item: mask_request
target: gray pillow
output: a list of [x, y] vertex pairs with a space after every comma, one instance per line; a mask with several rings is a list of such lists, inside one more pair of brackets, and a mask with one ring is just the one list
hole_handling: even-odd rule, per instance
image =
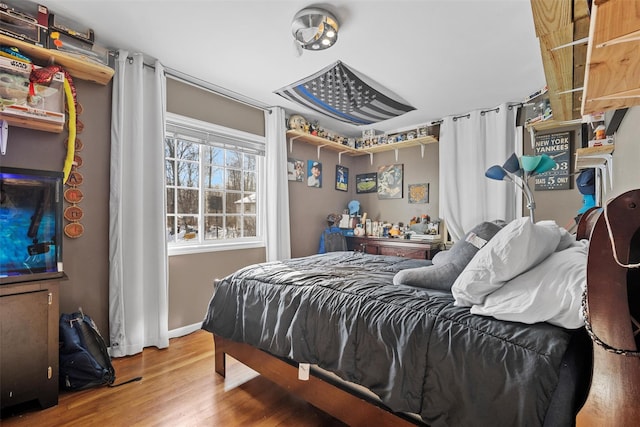
[[454, 282], [482, 245], [482, 241], [489, 241], [505, 224], [501, 221], [485, 222], [479, 224], [467, 233], [464, 238], [454, 243], [450, 250], [437, 253], [433, 259], [433, 265], [429, 266], [400, 270], [394, 277], [393, 281], [395, 285], [406, 285], [425, 288], [443, 290], [450, 290]]

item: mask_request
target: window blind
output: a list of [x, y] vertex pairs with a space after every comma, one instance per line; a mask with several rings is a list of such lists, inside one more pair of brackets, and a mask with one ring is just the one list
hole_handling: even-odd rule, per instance
[[166, 128], [166, 136], [201, 144], [222, 148], [232, 148], [245, 153], [263, 156], [265, 155], [265, 145], [264, 141], [242, 135], [239, 133], [226, 132], [213, 126], [210, 127], [194, 125], [194, 123], [182, 124], [172, 119], [167, 121]]

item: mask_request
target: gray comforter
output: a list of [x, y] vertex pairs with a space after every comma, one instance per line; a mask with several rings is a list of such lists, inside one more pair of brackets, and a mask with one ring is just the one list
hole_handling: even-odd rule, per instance
[[[523, 325], [470, 314], [468, 308], [454, 307], [451, 294], [440, 291], [393, 285], [393, 276], [398, 270], [424, 265], [429, 262], [349, 252], [334, 252], [326, 254], [250, 266], [240, 270], [217, 283], [202, 328], [228, 339], [244, 342], [278, 356], [318, 365], [348, 380], [370, 388], [391, 410], [418, 413], [426, 423], [435, 426], [528, 426], [542, 425], [558, 383], [560, 366], [572, 332], [546, 324]], [[571, 418], [571, 408], [567, 408], [567, 419]]]

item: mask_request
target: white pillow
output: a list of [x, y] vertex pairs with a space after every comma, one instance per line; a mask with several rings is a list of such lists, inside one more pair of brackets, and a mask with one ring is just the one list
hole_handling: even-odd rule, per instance
[[452, 287], [452, 293], [455, 299], [455, 306], [470, 306], [482, 303], [487, 295], [499, 288], [507, 281], [535, 266], [556, 250], [560, 241], [561, 235], [559, 228], [553, 221], [546, 221], [541, 224], [531, 224], [529, 217], [523, 217], [512, 221], [504, 227], [483, 247], [476, 254], [457, 278]]
[[575, 243], [567, 249], [552, 254], [539, 265], [516, 277], [486, 297], [483, 304], [471, 306], [470, 313], [491, 316], [501, 320], [514, 321], [530, 324], [538, 322], [546, 322], [570, 329], [577, 329], [584, 325], [581, 309], [582, 294], [586, 285], [586, 274], [588, 242], [583, 240]]
[[[571, 234], [564, 228], [558, 227], [559, 232], [561, 237], [558, 245], [554, 251], [561, 251], [568, 248], [573, 245], [576, 241], [576, 236]], [[540, 221], [535, 224], [540, 225], [551, 227], [557, 227], [556, 221], [548, 220]]]

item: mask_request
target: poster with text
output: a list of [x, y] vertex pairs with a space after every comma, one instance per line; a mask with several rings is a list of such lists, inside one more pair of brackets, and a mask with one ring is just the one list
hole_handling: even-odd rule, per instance
[[534, 146], [534, 156], [545, 154], [552, 158], [556, 163], [555, 167], [549, 171], [541, 174], [534, 177], [536, 191], [545, 190], [564, 190], [572, 188], [571, 170], [571, 164], [570, 160], [571, 154], [571, 132], [562, 132], [543, 135], [536, 135]]

